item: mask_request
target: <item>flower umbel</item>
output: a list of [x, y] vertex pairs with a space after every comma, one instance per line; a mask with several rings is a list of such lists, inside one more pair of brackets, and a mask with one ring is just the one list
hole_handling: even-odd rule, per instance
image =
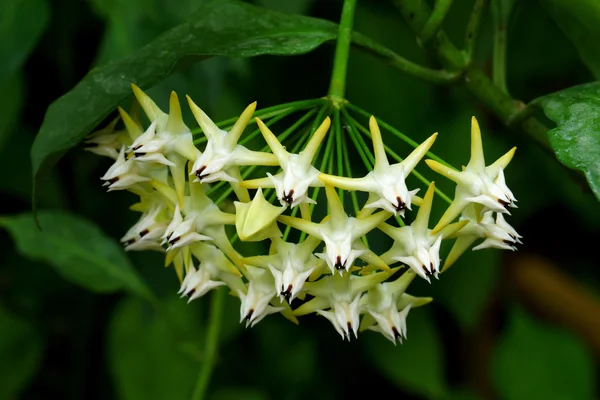
[[[415, 148], [403, 159], [385, 145], [377, 120], [371, 116], [369, 126], [373, 147], [374, 168], [361, 178], [351, 178], [352, 163], [346, 148], [344, 125], [358, 123], [344, 113], [335, 112], [330, 136], [329, 99], [316, 100], [311, 106], [324, 105], [319, 113], [314, 108], [278, 137], [267, 126], [279, 129], [276, 123], [302, 108], [281, 106], [267, 112], [250, 103], [234, 123], [214, 123], [190, 97], [187, 102], [207, 142], [202, 149], [195, 147], [192, 131], [185, 125], [177, 94], [171, 93], [167, 115], [140, 89], [133, 84], [134, 94], [149, 120], [147, 127], [120, 108], [120, 117], [86, 139], [90, 151], [115, 160], [101, 179], [109, 191], [128, 190], [140, 198], [130, 209], [142, 214], [121, 240], [127, 251], [154, 250], [164, 253], [166, 266], [173, 266], [180, 283], [179, 294], [190, 302], [221, 286], [227, 286], [230, 294], [240, 299], [240, 322], [251, 328], [269, 315], [279, 313], [296, 324], [298, 316], [315, 313], [325, 317], [344, 340], [358, 336], [359, 331], [376, 331], [395, 344], [407, 338], [407, 318], [410, 311], [433, 300], [428, 297], [413, 297], [405, 292], [417, 275], [431, 283], [479, 239], [483, 239], [473, 250], [488, 248], [514, 250], [522, 238], [504, 218], [516, 201], [505, 181], [504, 171], [513, 156], [515, 148], [489, 166], [485, 166], [480, 129], [473, 118], [470, 161], [461, 172], [439, 162], [426, 159], [428, 166], [457, 183], [454, 199], [434, 229], [428, 228], [436, 186], [431, 181], [422, 200], [416, 195], [420, 188], [412, 186], [412, 175], [424, 180], [416, 171], [419, 163], [435, 142], [437, 132], [419, 145], [407, 140]], [[255, 120], [263, 138], [256, 131], [242, 139], [245, 128]], [[444, 259], [442, 241], [456, 239], [449, 253]], [[267, 141], [260, 152], [249, 149], [255, 139]], [[393, 243], [386, 252], [375, 251], [388, 236]], [[370, 147], [362, 142], [361, 154], [370, 153]], [[347, 197], [352, 198], [352, 214], [347, 212]], [[387, 151], [400, 162], [389, 164]], [[276, 174], [267, 171], [274, 166], [281, 168]], [[337, 101], [334, 107], [343, 107], [347, 104]], [[323, 186], [325, 197], [317, 197]], [[317, 118], [311, 123], [307, 119], [316, 114]], [[357, 130], [368, 137], [367, 129]]]

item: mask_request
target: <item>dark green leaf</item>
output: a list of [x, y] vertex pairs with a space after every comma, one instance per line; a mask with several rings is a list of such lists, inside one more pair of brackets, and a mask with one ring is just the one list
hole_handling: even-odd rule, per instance
[[535, 321], [521, 309], [515, 307], [510, 311], [508, 328], [494, 352], [492, 370], [493, 383], [500, 398], [507, 400], [524, 400], [536, 398], [550, 400], [586, 400], [595, 398], [595, 380], [594, 361], [589, 351], [579, 338], [568, 332]]
[[167, 29], [177, 25], [192, 14], [198, 7], [207, 2], [207, 0], [156, 0], [150, 8], [145, 0], [114, 1], [108, 0], [88, 0], [96, 12], [107, 24], [102, 42], [96, 58], [96, 64], [101, 65], [118, 58], [125, 57], [149, 42]]
[[600, 200], [600, 82], [592, 83], [573, 87], [537, 99], [532, 102], [542, 107], [547, 117], [554, 121], [558, 126], [548, 131], [549, 140], [559, 160], [566, 166], [583, 171], [592, 190]]
[[237, 400], [241, 399], [248, 400], [266, 400], [269, 398], [264, 392], [257, 389], [245, 388], [223, 388], [218, 390], [209, 398], [212, 400]]
[[443, 400], [483, 400], [483, 398], [479, 395], [474, 392], [467, 390], [456, 390], [443, 397]]
[[441, 345], [441, 338], [438, 334], [438, 330], [430, 310], [426, 306], [411, 310], [407, 320], [407, 340], [402, 344], [394, 345], [380, 334], [373, 332], [367, 332], [363, 334], [366, 356], [383, 375], [403, 389], [428, 398], [439, 398], [446, 394], [447, 387], [444, 378], [444, 357]]
[[38, 40], [43, 32], [48, 22], [49, 11], [46, 0], [2, 0], [0, 4], [0, 44], [0, 82], [10, 77], [19, 69]]
[[[25, 204], [31, 201], [32, 197], [32, 180], [31, 165], [22, 162], [29, 157], [29, 155], [34, 136], [34, 132], [30, 129], [22, 125], [14, 124], [11, 132], [5, 139], [6, 141], [0, 150], [0, 170], [6, 171], [10, 171], [10, 174], [5, 174], [0, 181], [0, 192], [23, 201]], [[44, 190], [39, 195], [36, 200], [41, 207], [52, 208], [61, 208], [65, 202], [66, 196], [66, 192], [61, 184], [59, 177], [58, 171], [54, 170], [45, 175], [44, 180]], [[19, 168], [14, 168], [14, 165], [19, 165]]]
[[28, 322], [0, 308], [0, 398], [1, 400], [14, 398], [24, 388], [27, 383], [36, 372], [42, 355], [43, 345], [42, 338], [32, 325]]
[[[157, 315], [147, 303], [135, 298], [125, 298], [116, 309], [109, 327], [108, 340], [108, 360], [119, 398], [125, 400], [186, 400], [190, 398], [200, 367], [198, 350], [203, 334], [196, 303], [189, 304], [183, 299], [171, 298], [164, 303], [164, 315]], [[188, 336], [196, 339], [189, 341]], [[167, 322], [165, 315], [169, 318]]]
[[571, 40], [577, 49], [582, 59], [597, 79], [600, 79], [600, 53], [598, 50], [598, 43], [600, 40], [600, 3], [596, 0], [542, 0], [541, 2], [549, 11], [556, 22], [565, 33]]
[[184, 58], [194, 57], [198, 60], [212, 56], [228, 56], [249, 57], [267, 54], [278, 55], [294, 55], [309, 52], [324, 42], [336, 38], [337, 26], [331, 22], [307, 17], [283, 14], [233, 0], [212, 2], [201, 8], [187, 21], [175, 27], [130, 56], [92, 70], [68, 93], [53, 103], [48, 109], [40, 131], [32, 148], [31, 154], [34, 176], [50, 168], [69, 149], [78, 143], [127, 97], [131, 94], [130, 84], [135, 83], [142, 87], [148, 87], [171, 73], [178, 62]]
[[475, 251], [468, 249], [452, 267], [440, 277], [440, 282], [432, 288], [431, 296], [450, 311], [460, 325], [463, 330], [468, 331], [475, 328], [481, 317], [481, 313], [488, 303], [488, 299], [498, 278], [500, 251], [495, 249], [486, 249]]
[[283, 2], [279, 0], [258, 0], [257, 4], [261, 6], [266, 8], [283, 12], [291, 14], [306, 14], [312, 5], [315, 0], [307, 0], [285, 1]]
[[63, 211], [42, 211], [38, 213], [41, 230], [36, 227], [32, 213], [0, 217], [0, 225], [8, 230], [15, 241], [18, 251], [25, 257], [46, 262], [54, 267], [64, 278], [89, 290], [97, 292], [112, 292], [123, 288], [147, 298], [151, 296], [147, 288], [138, 276], [120, 245], [108, 237], [92, 223], [79, 217]]
[[1, 150], [14, 128], [15, 122], [19, 119], [23, 96], [23, 87], [21, 74], [14, 74], [11, 78], [4, 81], [0, 78], [0, 93], [4, 93], [0, 98], [0, 148]]
[[491, 9], [493, 18], [496, 24], [502, 24], [506, 30], [506, 24], [510, 16], [512, 10], [515, 4], [516, 0], [492, 0]]
[[298, 332], [302, 328], [279, 316], [266, 318], [254, 328], [258, 340], [257, 347], [260, 356], [262, 371], [262, 380], [264, 386], [274, 379], [273, 385], [280, 391], [284, 391], [287, 386], [301, 388], [305, 388], [319, 376], [319, 367], [316, 338], [307, 334], [307, 332]]

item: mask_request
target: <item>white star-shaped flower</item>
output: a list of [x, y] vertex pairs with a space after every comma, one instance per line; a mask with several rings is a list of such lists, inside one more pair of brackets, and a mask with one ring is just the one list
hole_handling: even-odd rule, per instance
[[364, 208], [381, 208], [394, 214], [404, 216], [405, 210], [411, 209], [412, 199], [420, 189], [408, 190], [405, 180], [432, 145], [437, 137], [437, 132], [412, 151], [402, 162], [390, 165], [387, 157], [380, 130], [376, 120], [372, 115], [369, 122], [375, 157], [374, 169], [362, 178], [352, 178], [322, 174], [318, 178], [325, 183], [347, 190], [357, 190], [370, 193], [369, 202]]
[[[344, 210], [337, 192], [332, 186], [324, 185], [328, 202], [329, 218], [323, 222], [315, 223], [304, 219], [281, 215], [278, 221], [325, 241], [325, 252], [316, 255], [325, 260], [332, 273], [348, 271], [357, 257], [364, 258], [368, 262], [374, 262], [377, 257], [371, 252], [367, 250], [357, 240], [369, 232], [392, 215], [390, 212], [384, 211], [362, 218], [348, 217]], [[386, 264], [380, 263], [384, 269], [388, 268]]]
[[309, 236], [306, 240], [300, 243], [293, 243], [285, 242], [279, 238], [272, 238], [272, 249], [274, 252], [268, 256], [262, 256], [248, 257], [244, 259], [244, 263], [263, 268], [268, 268], [271, 272], [275, 281], [275, 289], [279, 296], [281, 301], [286, 300], [289, 304], [301, 292], [304, 284], [312, 273], [317, 270], [322, 262], [316, 257], [312, 253], [316, 247], [321, 241], [317, 238]]
[[125, 244], [125, 251], [131, 251], [152, 250], [165, 251], [160, 244], [160, 239], [164, 233], [169, 223], [168, 220], [160, 218], [159, 215], [163, 213], [165, 208], [164, 204], [155, 203], [148, 211], [144, 213], [137, 223], [129, 229], [125, 236], [120, 241]]
[[241, 182], [243, 187], [248, 188], [270, 187], [275, 189], [281, 205], [288, 205], [292, 208], [301, 203], [315, 203], [307, 196], [308, 187], [323, 186], [322, 182], [318, 179], [319, 171], [311, 164], [317, 153], [318, 149], [330, 126], [330, 120], [328, 116], [315, 132], [306, 146], [299, 154], [290, 154], [269, 129], [260, 119], [256, 118], [257, 124], [283, 171], [275, 175], [267, 173], [268, 177]]
[[200, 262], [197, 270], [194, 266], [191, 257], [189, 261], [188, 269], [179, 291], [182, 297], [189, 296], [189, 302], [204, 295], [209, 291], [219, 286], [226, 285], [232, 290], [237, 291], [244, 289], [244, 285], [241, 280], [241, 274], [221, 250], [210, 244], [199, 242], [190, 246], [191, 252]]
[[336, 274], [324, 277], [314, 282], [306, 282], [304, 291], [315, 297], [294, 311], [294, 315], [300, 316], [316, 312], [329, 320], [342, 338], [350, 340], [350, 332], [356, 337], [360, 323], [360, 313], [359, 304], [362, 294], [389, 277], [391, 273], [385, 272], [381, 272], [364, 276], [358, 276], [347, 273], [340, 275]]
[[105, 156], [117, 160], [119, 153], [119, 149], [126, 144], [129, 138], [126, 131], [115, 131], [114, 129], [121, 117], [117, 117], [110, 122], [107, 126], [89, 135], [84, 142], [86, 145], [85, 150], [101, 156]]
[[[166, 197], [172, 199], [176, 204], [171, 222], [162, 237], [163, 244], [167, 244], [167, 254], [168, 260], [172, 258], [173, 251], [184, 248], [200, 241], [210, 241], [215, 245], [239, 268], [243, 268], [240, 255], [233, 247], [225, 230], [225, 225], [231, 225], [235, 224], [236, 215], [224, 212], [205, 194], [202, 184], [192, 181], [189, 185], [189, 195], [184, 197], [182, 208], [175, 200], [175, 196], [172, 188], [163, 186], [159, 189], [164, 192]], [[167, 261], [167, 265], [171, 262]]]
[[138, 184], [142, 182], [146, 182], [151, 180], [149, 177], [141, 175], [141, 171], [136, 162], [132, 159], [126, 159], [125, 154], [125, 149], [123, 146], [115, 162], [100, 179], [105, 181], [103, 186], [108, 186], [108, 191], [130, 189]]
[[433, 298], [419, 298], [406, 294], [405, 291], [416, 275], [413, 271], [409, 270], [403, 274], [393, 282], [380, 283], [372, 287], [362, 299], [360, 305], [366, 314], [361, 323], [360, 330], [369, 329], [383, 334], [384, 336], [395, 344], [397, 340], [401, 342], [406, 336], [407, 329], [406, 320], [411, 307], [417, 307], [429, 303]]
[[478, 238], [484, 238], [483, 242], [473, 248], [473, 250], [478, 250], [486, 248], [494, 248], [513, 251], [516, 250], [515, 244], [522, 244], [521, 240], [522, 236], [518, 234], [514, 228], [506, 222], [502, 213], [496, 213], [496, 219], [494, 220], [493, 211], [487, 211], [482, 214], [476, 210], [481, 206], [474, 204], [469, 204], [463, 211], [459, 220], [467, 222], [465, 226], [454, 234], [457, 238], [448, 256], [445, 261], [442, 271], [448, 269]]
[[513, 148], [491, 165], [486, 167], [483, 151], [480, 128], [476, 120], [473, 116], [471, 132], [471, 159], [463, 171], [457, 171], [434, 160], [426, 160], [427, 165], [436, 172], [454, 181], [457, 185], [453, 202], [446, 211], [433, 231], [438, 232], [455, 219], [465, 208], [469, 203], [476, 203], [483, 206], [481, 213], [489, 210], [501, 213], [509, 213], [506, 207], [515, 207], [516, 199], [506, 185], [503, 171], [511, 160], [517, 147]]
[[246, 327], [252, 327], [259, 322], [266, 316], [270, 314], [282, 311], [284, 307], [274, 307], [269, 304], [276, 296], [273, 277], [269, 272], [263, 269], [246, 265], [249, 282], [247, 288], [247, 292], [239, 292], [238, 295], [241, 299], [240, 316], [240, 322], [246, 320]]
[[183, 121], [179, 100], [175, 91], [170, 94], [169, 114], [164, 113], [138, 86], [132, 85], [133, 92], [141, 106], [151, 122], [151, 124], [146, 131], [134, 140], [129, 149], [135, 160], [141, 163], [149, 163], [169, 166], [179, 203], [181, 204], [185, 188], [185, 168], [187, 161], [195, 161], [198, 152], [193, 143], [192, 133]]
[[203, 153], [198, 152], [197, 158], [193, 165], [191, 174], [196, 176], [195, 180], [204, 183], [219, 181], [239, 182], [239, 166], [250, 165], [264, 165], [268, 166], [279, 165], [277, 160], [271, 153], [252, 151], [243, 146], [238, 144], [239, 139], [256, 109], [256, 102], [249, 105], [240, 116], [229, 132], [220, 129], [188, 96], [188, 102], [195, 118], [200, 126], [207, 140], [206, 148]]
[[389, 263], [393, 261], [399, 261], [407, 265], [417, 274], [429, 282], [432, 275], [437, 279], [439, 274], [440, 264], [439, 252], [442, 239], [444, 235], [448, 235], [455, 232], [466, 224], [466, 222], [461, 222], [451, 225], [442, 233], [432, 234], [432, 232], [428, 227], [434, 192], [434, 184], [432, 181], [424, 197], [416, 217], [411, 225], [396, 228], [384, 223], [379, 226], [380, 229], [394, 239], [394, 243], [391, 249], [381, 256], [384, 262]]

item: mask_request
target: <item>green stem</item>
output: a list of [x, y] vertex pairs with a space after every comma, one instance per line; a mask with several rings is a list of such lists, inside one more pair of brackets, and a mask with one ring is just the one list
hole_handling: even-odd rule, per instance
[[[353, 117], [346, 113], [345, 115], [346, 119], [357, 127], [359, 132], [361, 132], [366, 138], [372, 139], [370, 131], [365, 127], [359, 124]], [[384, 144], [384, 148], [387, 154], [393, 159], [398, 162], [402, 162], [403, 158], [393, 151], [389, 146]], [[410, 173], [413, 175], [424, 184], [429, 187], [431, 181], [428, 180], [421, 174], [415, 169]], [[435, 188], [434, 192], [442, 198], [446, 202], [449, 204], [453, 201], [443, 192], [438, 188]], [[367, 148], [370, 156], [372, 157], [372, 154], [370, 154], [370, 149]]]
[[[315, 106], [321, 104], [327, 100], [321, 98], [319, 99], [314, 99], [291, 102], [278, 105], [258, 110], [254, 114], [254, 116], [262, 119], [271, 118], [283, 114], [289, 115], [290, 113]], [[220, 128], [231, 128], [240, 116], [234, 117], [215, 123]], [[194, 135], [201, 133], [203, 129], [199, 128], [192, 129], [191, 132]], [[250, 119], [249, 125], [256, 123], [254, 119]]]
[[[440, 29], [435, 37], [431, 41], [427, 43], [427, 48], [437, 54], [444, 65], [452, 71], [462, 71], [466, 66], [468, 61], [463, 53], [456, 48], [445, 33], [443, 29]], [[420, 37], [430, 17], [431, 11], [426, 1], [402, 0], [392, 0], [400, 11], [407, 22], [419, 37]]]
[[372, 164], [364, 149], [359, 141], [358, 142], [357, 136], [358, 130], [360, 125], [352, 118], [350, 116], [344, 108], [342, 108], [342, 113], [349, 126], [348, 133], [349, 131], [349, 136], [354, 145], [355, 149], [357, 150], [362, 161], [368, 171], [372, 170], [374, 164]]
[[440, 28], [449, 10], [453, 0], [436, 0], [434, 8], [421, 33], [421, 43], [425, 43], [432, 39], [436, 35]]
[[[512, 117], [520, 112], [522, 103], [513, 99], [499, 88], [485, 75], [481, 69], [472, 66], [463, 73], [464, 83], [469, 91], [475, 96], [507, 126]], [[437, 54], [440, 61], [454, 69], [464, 68], [464, 55], [460, 55], [460, 51], [453, 45], [441, 29], [431, 44], [431, 49]], [[429, 7], [424, 1], [393, 0], [401, 11], [406, 20], [417, 34], [420, 33], [430, 13]], [[546, 134], [547, 129], [539, 121], [530, 119], [521, 125], [522, 129], [536, 140], [546, 150], [551, 150]]]
[[395, 53], [395, 52], [363, 35], [356, 33], [353, 37], [354, 44], [359, 48], [385, 61], [392, 66], [404, 72], [429, 82], [440, 84], [448, 84], [457, 80], [460, 76], [460, 72], [441, 70], [436, 70], [424, 67], [408, 60]]
[[[344, 108], [342, 108], [342, 117], [348, 128], [345, 131], [343, 140], [344, 160], [348, 178], [352, 178], [352, 170], [348, 153], [347, 142], [346, 137], [346, 132], [347, 132], [354, 144], [356, 149], [362, 152], [362, 149], [359, 150], [359, 146], [358, 146], [354, 136], [358, 128], [355, 123], [347, 118], [348, 114]], [[355, 215], [359, 215], [358, 214], [360, 210], [357, 196], [356, 191], [351, 191], [351, 197]], [[364, 245], [369, 249], [369, 244], [366, 235], [363, 235], [361, 239]], [[368, 171], [370, 170], [369, 163], [366, 156], [361, 156], [365, 165]]]
[[201, 400], [205, 398], [206, 393], [214, 367], [216, 363], [219, 338], [221, 326], [222, 313], [225, 296], [227, 293], [226, 289], [220, 288], [213, 292], [211, 300], [210, 314], [208, 324], [208, 329], [205, 344], [205, 354], [204, 363], [199, 373], [194, 391], [192, 396], [192, 400]]
[[468, 60], [468, 63], [472, 62], [474, 50], [477, 39], [479, 35], [481, 23], [483, 12], [487, 3], [487, 0], [476, 0], [474, 5], [467, 25], [465, 41], [465, 48], [464, 52]]
[[493, 62], [492, 79], [495, 85], [504, 93], [508, 93], [506, 79], [506, 46], [507, 34], [506, 30], [507, 16], [510, 10], [504, 10], [504, 2], [495, 0], [492, 4], [492, 12], [494, 23], [493, 48]]
[[[352, 168], [350, 162], [350, 158], [348, 152], [347, 140], [346, 135], [345, 128], [341, 139], [342, 147], [343, 159], [345, 170], [345, 174], [348, 178], [352, 178]], [[357, 215], [360, 210], [358, 202], [358, 198], [356, 192], [357, 191], [350, 191], [350, 194], [355, 215]], [[350, 130], [351, 128], [349, 125], [348, 127]]]
[[[344, 176], [343, 161], [341, 130], [340, 111], [337, 107], [334, 111], [333, 126], [335, 135], [336, 145], [336, 154], [337, 168], [336, 170], [338, 175]], [[338, 190], [338, 194], [341, 200], [342, 206], [344, 206], [344, 192], [340, 187]]]
[[338, 104], [343, 102], [345, 94], [345, 86], [347, 71], [347, 67], [352, 36], [353, 21], [356, 5], [356, 0], [344, 0], [336, 47], [332, 76], [330, 81], [329, 96], [334, 104]]
[[[485, 75], [481, 69], [475, 68], [469, 68], [465, 75], [465, 84], [468, 90], [492, 112], [506, 125], [517, 115], [521, 112], [522, 107], [522, 103], [513, 99], [498, 87]], [[547, 128], [534, 118], [530, 118], [521, 124], [521, 128], [540, 144], [544, 149], [553, 153], [553, 151], [546, 136]]]
[[[388, 131], [393, 135], [397, 137], [408, 144], [414, 148], [418, 147], [420, 143], [418, 143], [396, 129], [394, 127], [378, 118], [377, 117], [377, 122], [380, 126]], [[347, 108], [366, 118], [370, 118], [372, 114], [355, 105], [351, 103], [347, 103]], [[456, 170], [457, 169], [450, 164], [433, 153], [428, 151], [426, 155], [432, 159], [436, 160], [444, 165]]]

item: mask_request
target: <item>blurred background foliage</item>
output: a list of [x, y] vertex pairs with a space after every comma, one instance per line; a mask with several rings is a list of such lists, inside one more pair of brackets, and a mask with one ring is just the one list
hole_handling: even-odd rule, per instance
[[[238, 325], [238, 299], [227, 297], [218, 360], [209, 391], [211, 399], [312, 399], [355, 398], [357, 393], [384, 398], [429, 399], [597, 399], [598, 361], [600, 354], [600, 268], [594, 246], [600, 239], [600, 208], [590, 191], [574, 182], [552, 154], [547, 153], [518, 130], [508, 130], [461, 86], [436, 86], [404, 74], [363, 52], [351, 51], [346, 97], [420, 142], [434, 132], [440, 133], [433, 150], [457, 167], [468, 162], [470, 116], [477, 116], [482, 127], [486, 157], [494, 159], [516, 144], [518, 153], [505, 174], [521, 208], [514, 210], [511, 222], [524, 237], [524, 245], [514, 254], [489, 250], [467, 253], [447, 274], [431, 285], [419, 280], [410, 288], [413, 295], [432, 295], [436, 301], [409, 314], [407, 342], [395, 347], [380, 335], [368, 331], [350, 343], [342, 341], [328, 322], [317, 316], [303, 317], [296, 327], [280, 316], [269, 317], [251, 330]], [[134, 267], [162, 301], [160, 314], [147, 301], [115, 291], [82, 286], [65, 279], [55, 262], [17, 248], [8, 232], [2, 231], [0, 262], [0, 399], [188, 399], [205, 356], [201, 350], [209, 308], [207, 297], [190, 304], [174, 296], [179, 286], [174, 272], [162, 269], [163, 259], [159, 253], [130, 253], [123, 262]], [[0, 161], [3, 216], [30, 211], [32, 182], [29, 150], [49, 104], [72, 88], [90, 69], [128, 55], [189, 16], [205, 0], [5, 0], [0, 3]], [[192, 96], [216, 121], [236, 115], [254, 99], [262, 107], [326, 94], [334, 47], [327, 44], [306, 55], [293, 57], [215, 58], [186, 66], [147, 91], [163, 107], [171, 90]], [[583, 62], [578, 51], [590, 43], [573, 42], [571, 28], [584, 32], [595, 25], [589, 21], [556, 24], [560, 0], [517, 2], [508, 25], [508, 87], [513, 97], [526, 101], [577, 84], [593, 81], [597, 52]], [[105, 193], [98, 179], [109, 165], [108, 159], [92, 156], [80, 147], [66, 155], [54, 170], [45, 175], [38, 194], [39, 209], [68, 210], [87, 219], [112, 239], [112, 247], [138, 216], [127, 209], [134, 197], [126, 193]], [[389, 0], [359, 1], [354, 29], [383, 43], [406, 58], [427, 65], [434, 61], [419, 47], [411, 30]], [[338, 21], [342, 2], [338, 0], [254, 0], [257, 6]], [[443, 25], [450, 38], [460, 44], [473, 1], [456, 1]], [[490, 72], [492, 48], [491, 13], [487, 10], [477, 48], [477, 63]], [[450, 183], [438, 178], [437, 185], [451, 194]], [[429, 180], [435, 175], [422, 167]]]

